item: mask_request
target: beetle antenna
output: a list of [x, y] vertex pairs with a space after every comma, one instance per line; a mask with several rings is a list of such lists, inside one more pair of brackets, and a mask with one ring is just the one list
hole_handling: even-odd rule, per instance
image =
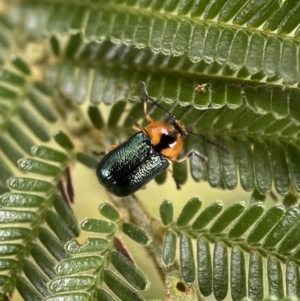
[[[149, 101], [153, 103], [158, 107], [170, 115], [172, 119], [177, 120], [175, 116], [162, 106], [161, 106], [159, 102], [150, 96], [149, 95], [147, 91], [145, 83], [142, 81], [141, 80], [140, 85], [142, 92], [142, 96], [143, 98], [146, 102]], [[192, 134], [200, 138], [204, 141], [217, 147], [224, 151], [227, 154], [229, 154], [229, 151], [224, 147], [218, 143], [212, 141], [206, 138], [205, 136], [197, 134], [192, 131], [188, 129], [185, 129], [188, 133]]]
[[150, 96], [149, 95], [147, 91], [145, 83], [142, 81], [141, 80], [140, 85], [142, 92], [142, 96], [143, 98], [146, 102], [146, 104], [148, 100], [164, 111], [171, 116], [171, 118], [176, 120], [176, 117], [166, 109], [162, 106], [161, 106], [159, 102]]
[[217, 147], [224, 151], [227, 155], [229, 155], [229, 151], [224, 147], [220, 144], [210, 140], [211, 139], [207, 139], [204, 135], [197, 134], [192, 131], [188, 129], [186, 129], [187, 132], [196, 136], [200, 138], [204, 141]]

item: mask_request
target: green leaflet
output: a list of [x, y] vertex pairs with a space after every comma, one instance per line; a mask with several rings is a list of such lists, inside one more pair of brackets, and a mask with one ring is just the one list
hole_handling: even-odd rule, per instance
[[[52, 281], [53, 295], [47, 297], [49, 280], [55, 277], [53, 267], [57, 260], [68, 260], [68, 256], [90, 257], [96, 251], [99, 257], [117, 246], [112, 239], [120, 228], [131, 237], [144, 245], [151, 242], [145, 230], [128, 223], [124, 228], [122, 218], [109, 205], [99, 211], [112, 222], [87, 219], [82, 228], [99, 233], [80, 245], [74, 238], [79, 232], [77, 221], [64, 198], [56, 197], [66, 166], [78, 160], [93, 169], [100, 159], [92, 156], [92, 152], [102, 152], [107, 145], [120, 143], [130, 137], [131, 117], [141, 126], [145, 125], [138, 84], [141, 79], [146, 82], [150, 95], [158, 100], [190, 129], [205, 138], [188, 137], [184, 146], [185, 153], [194, 148], [208, 158], [208, 163], [195, 156], [182, 165], [174, 165], [174, 175], [182, 185], [189, 179], [188, 166], [195, 181], [207, 180], [212, 187], [225, 188], [234, 191], [239, 182], [245, 191], [252, 192], [251, 207], [234, 204], [226, 209], [219, 203], [212, 204], [207, 211], [202, 210], [193, 222], [196, 207], [189, 207], [176, 222], [171, 205], [160, 212], [167, 238], [163, 254], [166, 265], [171, 265], [175, 261], [177, 237], [181, 237], [188, 252], [182, 255], [181, 267], [187, 284], [194, 281], [193, 260], [198, 273], [198, 286], [203, 295], [207, 296], [213, 293], [217, 299], [223, 299], [231, 284], [232, 300], [241, 299], [245, 293], [245, 280], [249, 299], [260, 300], [270, 293], [282, 298], [286, 295], [299, 295], [299, 218], [297, 200], [299, 189], [299, 74], [299, 3], [292, 1], [214, 1], [202, 0], [142, 1], [56, 2], [28, 0], [10, 4], [9, 10], [13, 12], [12, 19], [5, 2], [0, 20], [0, 109], [1, 131], [0, 144], [0, 192], [9, 192], [1, 196], [1, 266], [11, 277], [0, 275], [1, 299], [16, 286], [24, 300], [89, 300], [92, 294], [67, 289], [89, 289], [93, 283], [93, 278], [65, 277]], [[130, 298], [142, 298], [119, 275], [108, 272], [106, 278], [120, 297], [125, 290]], [[256, 201], [266, 201], [270, 189], [275, 189], [288, 209], [277, 206], [265, 211]], [[57, 142], [65, 151], [51, 149], [52, 145], [38, 146], [43, 141], [48, 143], [54, 129]], [[15, 168], [19, 159], [22, 169], [37, 175], [15, 176]], [[97, 297], [111, 300], [111, 291], [96, 288]], [[157, 120], [163, 120], [170, 116], [156, 109], [151, 116]], [[91, 103], [86, 116], [79, 106], [85, 102]], [[102, 104], [114, 104], [110, 115], [106, 114]], [[161, 184], [167, 178], [165, 173], [155, 180]], [[223, 260], [227, 251], [234, 264]], [[268, 257], [267, 272], [263, 263], [262, 255]], [[33, 266], [23, 257], [31, 253]], [[210, 143], [207, 139], [224, 147], [229, 153]], [[92, 269], [101, 269], [101, 264], [93, 262]], [[197, 241], [197, 251], [188, 246]], [[242, 258], [245, 252], [250, 253], [250, 260]], [[211, 243], [215, 244], [214, 254], [210, 251]], [[220, 278], [213, 265], [224, 275]], [[27, 272], [26, 277], [18, 275], [20, 271]], [[67, 243], [65, 252], [60, 240]], [[31, 153], [36, 157], [23, 159]], [[286, 264], [285, 276], [281, 269]], [[244, 281], [244, 270], [249, 271]]]
[[[287, 284], [292, 293], [300, 280], [299, 273], [290, 261], [293, 257], [298, 263], [300, 251], [299, 231], [299, 212], [297, 205], [285, 210], [282, 206], [271, 207], [267, 211], [260, 202], [251, 205], [245, 210], [244, 203], [235, 203], [223, 210], [221, 202], [215, 202], [201, 212], [194, 223], [189, 219], [183, 228], [178, 221], [183, 220], [180, 214], [177, 223], [167, 224], [168, 231], [165, 236], [163, 251], [164, 263], [168, 266], [172, 265], [176, 257], [177, 241], [177, 236], [179, 237], [181, 274], [184, 280], [189, 285], [195, 281], [195, 268], [197, 268], [198, 282], [199, 289], [204, 296], [208, 296], [213, 293], [216, 299], [222, 300], [227, 294], [230, 286], [232, 300], [240, 300], [249, 294], [254, 299], [260, 300], [266, 292], [263, 285], [263, 275], [264, 271], [263, 262], [265, 257], [268, 262], [268, 268], [269, 294], [284, 296], [282, 271], [280, 262], [287, 265]], [[197, 247], [195, 255], [191, 242], [197, 239]], [[211, 252], [210, 242], [214, 244], [214, 251]], [[193, 203], [188, 202], [182, 212]], [[250, 252], [250, 258], [244, 254]], [[232, 260], [227, 260], [230, 255]]]
[[[115, 43], [122, 43], [139, 48], [149, 47], [154, 53], [177, 56], [187, 55], [193, 63], [203, 63], [208, 65], [212, 62], [216, 61], [223, 64], [223, 73], [231, 74], [238, 70], [241, 77], [260, 74], [260, 77], [266, 76], [272, 79], [282, 78], [284, 83], [291, 85], [298, 81], [299, 71], [294, 67], [297, 55], [295, 50], [298, 44], [289, 37], [285, 38], [279, 34], [275, 38], [268, 33], [277, 29], [286, 34], [292, 31], [297, 25], [297, 10], [292, 10], [289, 5], [279, 6], [277, 2], [272, 5], [265, 3], [253, 3], [243, 6], [239, 1], [233, 4], [229, 1], [208, 3], [189, 2], [176, 1], [170, 6], [168, 1], [159, 8], [152, 4], [145, 10], [142, 3], [134, 6], [127, 3], [100, 3], [92, 8], [87, 4], [79, 6], [66, 5], [60, 10], [58, 5], [48, 11], [45, 17], [47, 21], [42, 26], [33, 28], [38, 32], [43, 33], [49, 32], [63, 34], [69, 30], [75, 32], [83, 31], [83, 36], [89, 40], [100, 42], [109, 38]], [[261, 25], [264, 21], [268, 21], [263, 31], [259, 34], [252, 34], [253, 27]], [[36, 9], [32, 3], [23, 7], [23, 10]], [[232, 19], [236, 27], [231, 27], [225, 23]], [[68, 56], [72, 56], [77, 47], [72, 47], [73, 50], [68, 52]], [[242, 30], [238, 27], [243, 25], [248, 24], [249, 28]], [[264, 44], [268, 45], [261, 51], [255, 51]], [[224, 34], [230, 28], [233, 36]], [[275, 68], [278, 62], [282, 63], [282, 68]], [[288, 19], [283, 19], [289, 9], [289, 15]], [[174, 8], [180, 4], [180, 8], [174, 13]], [[172, 12], [172, 14], [163, 14], [162, 11]], [[203, 14], [203, 19], [194, 20]], [[26, 19], [22, 20], [25, 24], [30, 21]], [[230, 38], [231, 44], [225, 44]], [[222, 70], [222, 65], [215, 69]], [[275, 51], [282, 48], [282, 52]], [[86, 16], [86, 22], [83, 21]], [[216, 17], [216, 21], [212, 22]]]

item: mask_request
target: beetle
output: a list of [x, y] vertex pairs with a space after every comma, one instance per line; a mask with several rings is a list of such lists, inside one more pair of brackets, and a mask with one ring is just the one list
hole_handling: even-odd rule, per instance
[[[157, 101], [149, 96], [146, 89], [145, 83], [141, 81], [142, 98], [144, 105], [144, 111], [145, 117], [149, 123], [145, 128], [140, 128], [136, 125], [134, 127], [140, 131], [126, 141], [107, 153], [99, 163], [97, 167], [96, 172], [99, 182], [111, 193], [120, 197], [124, 197], [134, 193], [142, 188], [155, 177], [169, 167], [169, 160], [176, 162], [182, 162], [194, 154], [206, 162], [207, 158], [194, 150], [189, 151], [181, 160], [177, 158], [182, 149], [184, 140], [187, 136], [188, 132], [193, 133], [186, 129], [184, 125], [173, 115], [165, 109], [159, 105]], [[168, 113], [171, 117], [166, 121], [156, 121], [152, 119], [147, 110], [147, 106], [148, 102], [152, 102]], [[181, 188], [177, 182], [177, 188]]]

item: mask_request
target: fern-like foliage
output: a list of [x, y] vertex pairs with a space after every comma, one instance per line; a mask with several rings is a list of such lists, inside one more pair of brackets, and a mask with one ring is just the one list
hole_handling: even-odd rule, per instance
[[[133, 263], [118, 235], [122, 233], [149, 247], [155, 262], [164, 278], [167, 290], [172, 297], [181, 298], [180, 294], [190, 293], [191, 297], [200, 298], [213, 294], [217, 300], [223, 300], [228, 293], [229, 284], [233, 301], [248, 297], [258, 301], [269, 295], [299, 297], [299, 211], [296, 206], [300, 190], [299, 145], [300, 130], [299, 91], [300, 68], [299, 64], [300, 4], [292, 0], [237, 1], [227, 0], [177, 0], [157, 1], [149, 0], [77, 1], [22, 0], [17, 2], [3, 1], [0, 19], [0, 273], [1, 298], [7, 301], [16, 287], [25, 300], [97, 300], [112, 300], [114, 295], [123, 300], [143, 299], [139, 291], [147, 287], [147, 280]], [[84, 231], [104, 233], [103, 237], [91, 237], [81, 246], [74, 238], [79, 235], [79, 227], [70, 207], [74, 196], [69, 166], [77, 161], [94, 170], [98, 160], [92, 153], [125, 140], [132, 134], [132, 120], [145, 124], [138, 85], [141, 80], [145, 82], [149, 93], [201, 138], [191, 135], [185, 140], [184, 151], [197, 150], [209, 159], [206, 163], [193, 156], [189, 161], [189, 171], [194, 181], [208, 181], [211, 187], [233, 190], [240, 184], [245, 191], [252, 192], [250, 207], [238, 202], [223, 210], [221, 203], [213, 203], [191, 222], [202, 204], [198, 198], [187, 203], [177, 221], [173, 222], [172, 205], [165, 201], [161, 206], [161, 215], [164, 227], [154, 232], [153, 220], [143, 215], [138, 201], [113, 201], [119, 210], [105, 203], [99, 212], [110, 221], [87, 219], [80, 225]], [[188, 180], [188, 164], [173, 164], [174, 177], [181, 186]], [[274, 189], [284, 204], [265, 210], [261, 202]], [[155, 120], [168, 119], [168, 114], [154, 106], [149, 110]], [[112, 105], [109, 115], [102, 112], [101, 103]], [[164, 183], [167, 172], [154, 179], [159, 183]], [[128, 208], [128, 219], [122, 215], [125, 203]], [[164, 248], [159, 244], [166, 231]], [[173, 262], [178, 258], [181, 273]], [[175, 246], [179, 237], [179, 257]], [[210, 243], [215, 250], [210, 253]], [[154, 240], [150, 245], [149, 236]]]
[[[13, 42], [11, 22], [2, 16], [1, 21], [1, 31], [2, 45], [1, 49], [2, 63], [0, 80], [1, 108], [1, 132], [0, 139], [1, 151], [0, 158], [1, 166], [0, 179], [1, 195], [0, 199], [1, 231], [0, 247], [1, 251], [1, 292], [0, 297], [2, 301], [7, 299], [16, 287], [25, 300], [41, 300], [48, 292], [47, 282], [55, 275], [53, 258], [60, 260], [68, 256], [61, 244], [79, 235], [79, 228], [71, 210], [65, 199], [59, 193], [58, 183], [65, 177], [65, 172], [71, 158], [67, 153], [44, 146], [35, 146], [39, 140], [45, 142], [50, 140], [49, 124], [57, 121], [57, 115], [50, 103], [50, 97], [54, 94], [44, 83], [32, 80], [32, 71], [24, 59], [18, 54], [13, 55], [10, 42], [4, 43], [5, 40]], [[21, 176], [16, 167], [25, 172], [34, 173], [34, 177]], [[31, 158], [21, 159], [31, 154]]]
[[[27, 300], [41, 300], [42, 296], [46, 296], [48, 292], [47, 282], [55, 275], [53, 257], [57, 260], [69, 257], [61, 245], [79, 234], [78, 225], [69, 206], [64, 198], [55, 193], [56, 189], [51, 182], [34, 178], [14, 177], [9, 180], [8, 185], [13, 191], [1, 196], [1, 258], [1, 266], [6, 267], [2, 269], [1, 280], [3, 292], [7, 294], [11, 292], [12, 288], [16, 286], [22, 296]], [[38, 163], [39, 173], [46, 176], [47, 172], [43, 173], [43, 169], [47, 170], [51, 169], [57, 171], [56, 167], [51, 166], [40, 161], [36, 161], [24, 159], [21, 163], [22, 166], [37, 168]], [[19, 275], [21, 269], [27, 277]], [[36, 264], [29, 260], [30, 256]], [[50, 229], [45, 228], [46, 224]], [[37, 240], [41, 243], [37, 245]]]
[[[202, 205], [202, 200], [198, 198], [193, 198], [185, 205], [176, 222], [173, 221], [173, 205], [168, 201], [164, 201], [159, 208], [162, 220], [167, 229], [164, 246], [163, 258], [166, 265], [172, 265], [176, 257], [177, 238], [179, 235], [179, 246], [181, 273], [186, 284], [190, 285], [196, 281], [203, 296], [208, 296], [213, 293], [217, 300], [223, 300], [226, 296], [230, 287], [232, 300], [240, 300], [248, 295], [252, 300], [262, 300], [264, 295], [289, 296], [299, 296], [299, 248], [300, 242], [298, 234], [299, 230], [299, 216], [300, 212], [298, 206], [293, 206], [286, 210], [281, 206], [275, 206], [266, 211], [262, 203], [256, 203], [246, 209], [245, 203], [235, 203], [224, 210], [221, 202], [213, 203], [204, 210], [194, 219]], [[263, 275], [266, 268], [268, 284], [268, 291], [264, 284]], [[215, 245], [212, 254], [209, 245], [212, 241]], [[196, 241], [197, 247], [195, 255], [192, 240]], [[285, 276], [282, 270], [281, 262], [285, 265]]]
[[[149, 243], [150, 239], [144, 231], [131, 224], [121, 222], [119, 212], [111, 205], [107, 203], [103, 203], [100, 207], [100, 213], [112, 221], [108, 221], [93, 219], [87, 219], [82, 222], [82, 229], [89, 232], [98, 233], [97, 237], [89, 237], [82, 246], [75, 240], [68, 242], [65, 247], [71, 257], [63, 260], [56, 266], [57, 277], [50, 282], [49, 287], [51, 294], [44, 300], [68, 300], [65, 298], [71, 298], [81, 300], [112, 300], [110, 296], [112, 292], [122, 300], [144, 300], [137, 290], [145, 290], [149, 284], [147, 279], [141, 271], [137, 268], [128, 252], [121, 241], [118, 237], [120, 230], [128, 234], [131, 238], [144, 245]], [[106, 235], [106, 238], [100, 238], [99, 235]], [[116, 269], [112, 272], [112, 266]], [[110, 292], [106, 291], [108, 287]]]
[[[21, 9], [26, 13], [20, 18], [27, 29], [44, 34], [66, 34], [70, 32], [83, 31], [86, 40], [100, 42], [109, 39], [118, 44], [122, 43], [140, 48], [148, 47], [155, 53], [161, 53], [165, 55], [180, 56], [186, 55], [191, 63], [199, 63], [198, 72], [210, 74], [222, 73], [230, 76], [237, 73], [239, 78], [247, 78], [251, 76], [261, 79], [265, 77], [271, 80], [282, 80], [285, 85], [297, 85], [299, 78], [299, 72], [298, 65], [293, 63], [297, 60], [297, 53], [299, 29], [291, 33], [299, 25], [297, 19], [298, 8], [293, 7], [293, 1], [286, 1], [283, 6], [280, 1], [249, 1], [245, 2], [231, 1], [177, 1], [156, 2], [158, 1], [104, 1], [92, 6], [88, 3], [66, 4], [62, 6], [45, 1], [43, 17], [32, 12], [40, 10], [40, 6], [34, 1], [23, 1]], [[269, 34], [273, 31], [277, 31], [277, 35]]]

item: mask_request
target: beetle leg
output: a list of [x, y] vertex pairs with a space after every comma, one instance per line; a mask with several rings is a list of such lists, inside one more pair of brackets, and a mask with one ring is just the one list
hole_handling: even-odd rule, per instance
[[132, 118], [130, 118], [132, 122], [133, 123], [132, 128], [133, 129], [137, 131], [142, 131], [143, 130], [137, 122]]
[[[194, 155], [198, 157], [202, 160], [206, 162], [208, 161], [207, 157], [194, 150], [192, 150], [188, 152], [183, 158], [179, 159], [172, 159], [172, 161], [174, 161], [178, 163], [180, 163], [184, 161], [189, 157], [193, 156]], [[176, 187], [179, 191], [181, 188], [181, 187], [174, 174], [172, 170], [169, 169], [167, 170], [171, 173], [176, 185]]]
[[194, 155], [201, 159], [202, 160], [206, 162], [208, 161], [207, 157], [194, 150], [192, 150], [188, 152], [183, 158], [174, 160], [172, 161], [175, 161], [179, 163], [183, 162], [184, 161], [189, 157], [193, 156]]
[[110, 151], [114, 149], [120, 145], [118, 144], [114, 144], [112, 145], [111, 145], [107, 147], [106, 146], [106, 150]]
[[133, 117], [129, 116], [130, 119], [132, 123], [133, 123], [132, 128], [133, 129], [137, 131], [141, 131], [144, 129], [142, 128], [141, 128], [139, 124], [135, 121]]
[[146, 100], [144, 96], [144, 113], [145, 117], [149, 123], [153, 123], [154, 121], [149, 114], [147, 109], [148, 99], [147, 97]]
[[140, 131], [143, 130], [139, 127], [135, 125], [134, 126], [133, 124], [132, 129], [136, 131]]
[[153, 123], [154, 121], [151, 117], [149, 113], [148, 114], [147, 104], [148, 106], [148, 101], [156, 102], [157, 101], [153, 99], [149, 96], [144, 82], [140, 82], [140, 86], [142, 91], [142, 98], [144, 110], [144, 113], [145, 117], [149, 123]]

